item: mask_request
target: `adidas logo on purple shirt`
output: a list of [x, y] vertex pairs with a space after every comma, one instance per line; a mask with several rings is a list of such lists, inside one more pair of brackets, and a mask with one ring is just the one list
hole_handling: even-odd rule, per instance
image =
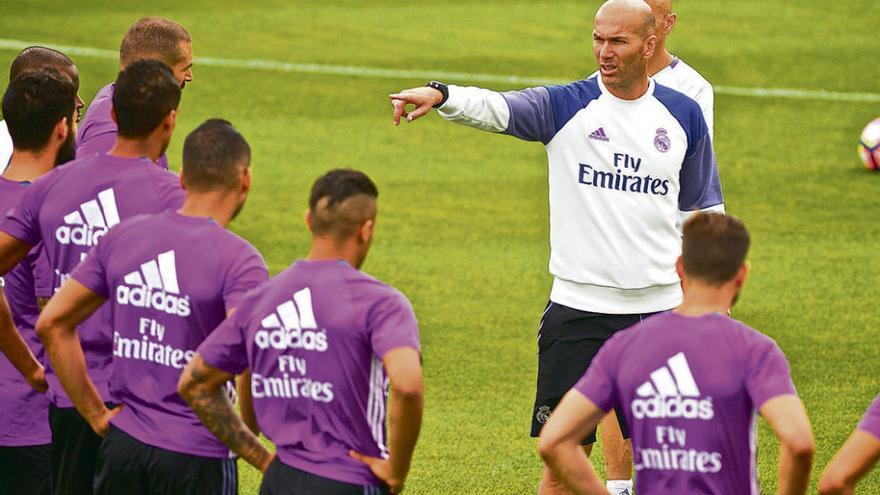
[[597, 140], [605, 142], [610, 142], [610, 140], [606, 134], [604, 128], [600, 127], [600, 128], [594, 131], [588, 135], [589, 139]]

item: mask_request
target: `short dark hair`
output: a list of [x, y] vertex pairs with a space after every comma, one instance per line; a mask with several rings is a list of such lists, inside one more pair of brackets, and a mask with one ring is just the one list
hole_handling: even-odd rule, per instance
[[10, 73], [9, 80], [11, 81], [23, 73], [29, 71], [33, 71], [52, 67], [60, 69], [64, 69], [74, 65], [73, 61], [60, 51], [50, 48], [39, 46], [31, 46], [22, 50], [13, 61], [10, 67]]
[[238, 184], [241, 168], [249, 166], [251, 158], [251, 150], [246, 140], [228, 121], [221, 119], [208, 119], [188, 135], [184, 143], [182, 172], [187, 188], [200, 191], [234, 188]]
[[15, 148], [20, 150], [39, 151], [45, 148], [56, 125], [64, 118], [73, 119], [76, 102], [76, 89], [72, 80], [65, 74], [54, 68], [45, 68], [38, 71], [24, 72], [10, 82], [6, 89], [2, 102], [2, 112]]
[[144, 58], [159, 59], [171, 67], [182, 60], [182, 55], [180, 47], [180, 42], [191, 42], [191, 38], [187, 30], [180, 24], [171, 20], [159, 17], [145, 17], [138, 20], [125, 34], [120, 46], [120, 63], [124, 68], [133, 62]]
[[161, 62], [153, 60], [141, 60], [133, 63], [120, 72], [115, 84], [113, 96], [113, 104], [118, 126], [118, 134], [125, 138], [145, 137], [158, 127], [169, 112], [178, 108], [181, 95], [181, 90], [170, 69]]
[[720, 285], [730, 281], [735, 277], [745, 261], [750, 245], [750, 236], [744, 224], [738, 219], [732, 216], [718, 213], [697, 213], [684, 224], [683, 233], [682, 259], [684, 271], [688, 276], [715, 285]]
[[321, 176], [312, 186], [309, 203], [312, 221], [312, 232], [316, 235], [330, 235], [338, 240], [352, 236], [364, 221], [374, 217], [376, 212], [375, 201], [378, 196], [378, 189], [372, 180], [364, 173], [353, 169], [334, 169]]

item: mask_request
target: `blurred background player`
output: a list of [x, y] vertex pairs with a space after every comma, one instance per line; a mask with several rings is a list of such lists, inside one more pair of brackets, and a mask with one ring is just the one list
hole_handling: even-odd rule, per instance
[[[402, 293], [359, 271], [373, 240], [378, 192], [374, 184], [363, 172], [336, 169], [319, 178], [312, 188], [306, 220], [314, 238], [308, 259], [299, 261], [245, 298], [235, 313], [203, 343], [181, 377], [180, 392], [212, 432], [245, 460], [265, 473], [260, 495], [329, 495], [397, 493], [403, 488], [422, 421], [423, 389], [417, 320], [407, 299]], [[222, 384], [247, 368], [251, 368], [253, 407], [262, 432], [276, 445], [277, 460], [246, 427], [223, 392]], [[390, 419], [390, 437], [386, 435], [386, 402]], [[388, 379], [391, 384], [391, 399], [387, 403]]]
[[[76, 269], [43, 311], [36, 330], [46, 342], [53, 367], [76, 407], [104, 439], [97, 458], [95, 494], [158, 495], [238, 494], [237, 465], [228, 448], [208, 431], [176, 391], [180, 373], [201, 342], [233, 311], [246, 292], [267, 281], [269, 272], [257, 249], [225, 228], [245, 204], [250, 185], [250, 149], [244, 138], [225, 120], [207, 120], [185, 139], [181, 184], [187, 193], [181, 210], [136, 217], [111, 230]], [[88, 375], [86, 362], [75, 338], [76, 327], [108, 300], [114, 324], [113, 392], [122, 409], [110, 410], [105, 404]]]
[[823, 495], [849, 495], [853, 493], [856, 485], [874, 466], [880, 458], [880, 395], [873, 402], [856, 429], [826, 468], [819, 484], [819, 492]]
[[[35, 280], [49, 281], [47, 261], [39, 244], [27, 253], [26, 258], [0, 278], [0, 306], [10, 305], [0, 321], [4, 330], [0, 336], [4, 340], [11, 337], [13, 341], [0, 343], [0, 349], [21, 355], [14, 361], [27, 363], [28, 368], [17, 370], [8, 359], [0, 358], [0, 429], [0, 486], [6, 495], [49, 495], [51, 491], [51, 433], [48, 420], [49, 410], [43, 367], [44, 350], [34, 331], [39, 311], [36, 295]], [[25, 190], [38, 178], [52, 170], [58, 162], [71, 160], [76, 129], [76, 86], [67, 75], [53, 68], [22, 73], [11, 80], [3, 97], [2, 108], [14, 147], [9, 166], [0, 177], [0, 211], [9, 211], [15, 207]]]
[[760, 494], [755, 469], [755, 412], [759, 410], [781, 442], [779, 465], [779, 494], [803, 494], [807, 490], [814, 446], [809, 420], [792, 382], [786, 357], [772, 339], [726, 315], [741, 293], [750, 266], [745, 261], [751, 239], [744, 225], [733, 217], [712, 213], [695, 215], [684, 226], [683, 252], [676, 264], [684, 289], [683, 302], [673, 311], [656, 316], [612, 337], [601, 350], [584, 376], [564, 398], [545, 427], [538, 445], [543, 458], [575, 494], [605, 494], [605, 490], [579, 446], [581, 438], [612, 408], [623, 405], [633, 436], [638, 494]]
[[[108, 153], [97, 153], [71, 162], [52, 171], [28, 188], [15, 208], [0, 221], [0, 277], [25, 258], [32, 248], [42, 241], [52, 273], [52, 289], [57, 290], [73, 269], [114, 225], [136, 215], [180, 208], [184, 195], [177, 175], [152, 165], [165, 152], [174, 131], [181, 89], [168, 68], [159, 61], [143, 60], [129, 65], [118, 77], [113, 98], [113, 111], [120, 128], [116, 143]], [[49, 365], [45, 370], [49, 389], [54, 493], [68, 495], [91, 494], [94, 477], [94, 463], [100, 439], [77, 411]], [[81, 343], [91, 378], [104, 402], [111, 402], [109, 382], [113, 340], [109, 313], [103, 310], [77, 327], [76, 339]], [[12, 361], [18, 370], [29, 366], [23, 358], [21, 362]], [[8, 317], [8, 309], [0, 306], [0, 320]], [[0, 332], [8, 333], [9, 329], [0, 328]]]
[[[612, 335], [654, 313], [673, 308], [681, 302], [681, 286], [673, 263], [680, 250], [679, 217], [687, 212], [723, 209], [723, 198], [711, 139], [699, 105], [689, 97], [649, 80], [646, 69], [656, 49], [655, 19], [651, 8], [641, 0], [609, 0], [596, 13], [593, 32], [593, 48], [601, 75], [564, 86], [540, 87], [500, 93], [481, 88], [449, 86], [437, 82], [391, 95], [396, 125], [403, 115], [411, 122], [435, 108], [445, 118], [468, 126], [544, 143], [549, 161], [551, 271], [555, 281], [539, 328], [537, 393], [532, 415], [531, 435], [536, 437], [561, 398], [582, 375], [602, 344]], [[632, 455], [622, 411], [602, 421], [603, 442], [617, 446], [605, 454], [609, 491], [619, 495], [632, 493]], [[539, 491], [544, 495], [565, 493], [565, 489], [545, 467]], [[595, 433], [588, 433], [583, 440], [588, 454], [596, 438]], [[408, 103], [417, 107], [407, 112]]]
[[[64, 73], [72, 80], [77, 92], [76, 99], [77, 123], [79, 120], [80, 112], [84, 104], [78, 93], [80, 83], [78, 70], [72, 60], [62, 53], [54, 49], [38, 46], [32, 46], [22, 50], [13, 61], [10, 67], [9, 81], [13, 80], [24, 72], [49, 68], [54, 68]], [[5, 121], [0, 119], [0, 172], [7, 167], [13, 152], [13, 143]]]
[[[161, 61], [170, 68], [181, 89], [193, 79], [192, 68], [193, 62], [191, 37], [185, 28], [176, 22], [158, 17], [146, 17], [139, 20], [126, 32], [120, 47], [120, 70], [124, 70], [129, 64], [139, 60], [148, 59]], [[77, 158], [84, 158], [96, 153], [109, 151], [115, 143], [117, 131], [117, 125], [111, 114], [113, 95], [115, 85], [111, 83], [99, 90], [90, 104], [77, 136]], [[167, 158], [164, 153], [155, 162], [164, 169], [168, 169]]]

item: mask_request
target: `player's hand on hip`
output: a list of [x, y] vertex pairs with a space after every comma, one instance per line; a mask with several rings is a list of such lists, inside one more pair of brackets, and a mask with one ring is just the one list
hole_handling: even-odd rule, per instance
[[365, 455], [354, 451], [350, 449], [349, 455], [353, 458], [367, 465], [376, 477], [383, 481], [389, 487], [391, 494], [396, 494], [402, 492], [404, 485], [404, 479], [394, 479], [391, 467], [389, 460]]
[[29, 376], [26, 379], [28, 383], [32, 388], [41, 393], [45, 393], [48, 389], [48, 385], [45, 376], [45, 372], [44, 367], [40, 366]]
[[[427, 86], [403, 90], [403, 91], [389, 95], [394, 111], [394, 125], [399, 125], [401, 117], [405, 117], [409, 123], [425, 115], [431, 110], [433, 106], [440, 103], [443, 99], [443, 94], [438, 90]], [[408, 105], [413, 105], [416, 107], [409, 111], [405, 110]]]
[[88, 421], [95, 433], [102, 437], [106, 435], [109, 430], [110, 420], [118, 414], [124, 407], [124, 405], [120, 405], [110, 409], [104, 406], [102, 411], [96, 416]]

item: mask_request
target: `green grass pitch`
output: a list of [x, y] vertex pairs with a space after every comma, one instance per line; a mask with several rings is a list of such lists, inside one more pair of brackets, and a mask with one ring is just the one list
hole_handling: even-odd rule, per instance
[[[426, 81], [291, 73], [200, 66], [195, 64], [195, 82], [185, 90], [177, 133], [168, 154], [173, 168], [178, 168], [183, 136], [208, 117], [225, 117], [237, 125], [253, 146], [255, 184], [251, 199], [233, 228], [260, 248], [274, 274], [307, 252], [309, 240], [302, 219], [310, 183], [331, 166], [362, 168], [376, 180], [381, 191], [377, 239], [364, 270], [400, 288], [411, 298], [421, 323], [427, 391], [425, 424], [407, 487], [410, 494], [534, 494], [540, 463], [528, 431], [536, 368], [536, 326], [549, 292], [546, 163], [542, 147], [457, 126], [434, 116], [393, 129], [387, 93]], [[880, 389], [878, 350], [880, 175], [865, 172], [854, 153], [861, 126], [880, 114], [879, 104], [716, 95], [716, 147], [728, 210], [744, 219], [753, 233], [752, 278], [734, 316], [774, 337], [789, 357], [796, 383], [813, 422], [817, 444], [814, 481]], [[125, 29], [142, 14], [165, 15], [184, 23], [193, 35], [195, 56], [239, 58], [576, 79], [593, 72], [590, 31], [598, 1], [448, 0], [444, 2], [340, 1], [111, 1], [43, 2], [26, 0], [9, 7], [0, 20], [0, 38], [115, 49]], [[876, 92], [878, 79], [875, 4], [867, 0], [828, 2], [796, 0], [675, 0], [680, 23], [670, 42], [672, 49], [716, 85], [820, 89], [850, 92]], [[113, 60], [76, 56], [86, 102], [117, 73]], [[764, 424], [759, 435], [759, 470], [764, 493], [775, 493], [777, 442]], [[241, 494], [256, 494], [260, 476], [242, 464]], [[880, 473], [863, 481], [862, 493], [880, 493]], [[16, 51], [0, 49], [0, 67], [6, 68]]]

